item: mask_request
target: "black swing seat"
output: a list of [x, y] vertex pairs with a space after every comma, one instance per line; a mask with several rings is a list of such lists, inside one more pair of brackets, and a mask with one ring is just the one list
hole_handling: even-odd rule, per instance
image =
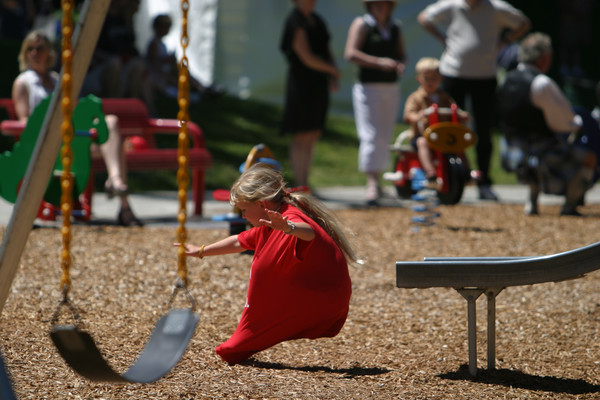
[[155, 381], [166, 375], [177, 363], [183, 354], [194, 333], [199, 317], [189, 309], [172, 309], [158, 321], [148, 342], [134, 364], [123, 374], [116, 373], [102, 356], [92, 337], [87, 332], [82, 331], [71, 325], [58, 325], [53, 328], [51, 335], [53, 342], [63, 358], [77, 373], [90, 380], [100, 382], [147, 383]]

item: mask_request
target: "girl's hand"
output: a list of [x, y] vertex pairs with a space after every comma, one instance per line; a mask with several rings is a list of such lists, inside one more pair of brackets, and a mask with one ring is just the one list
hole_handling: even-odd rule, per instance
[[284, 233], [289, 231], [290, 227], [287, 221], [288, 217], [282, 216], [279, 212], [267, 209], [265, 210], [269, 216], [269, 220], [263, 219], [258, 220], [262, 225], [269, 226], [270, 228], [284, 232]]
[[[186, 243], [183, 246], [185, 251], [186, 256], [198, 257], [201, 247]], [[177, 247], [181, 247], [182, 245], [181, 243], [173, 243], [173, 246]]]

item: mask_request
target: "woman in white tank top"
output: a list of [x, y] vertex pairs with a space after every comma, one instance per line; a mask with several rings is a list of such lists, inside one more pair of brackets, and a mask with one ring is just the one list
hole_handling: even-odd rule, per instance
[[[12, 97], [18, 119], [26, 122], [36, 106], [45, 98], [52, 93], [58, 82], [59, 75], [53, 70], [56, 60], [56, 54], [49, 38], [41, 31], [32, 31], [24, 40], [18, 58], [21, 72], [14, 81], [12, 91]], [[99, 146], [100, 152], [105, 161], [108, 174], [108, 178], [105, 184], [105, 189], [109, 197], [118, 196], [121, 201], [121, 207], [118, 216], [118, 223], [124, 226], [141, 226], [142, 222], [135, 217], [128, 202], [126, 177], [124, 161], [124, 150], [118, 126], [118, 118], [113, 115], [106, 115], [106, 121], [109, 132], [109, 138], [105, 143]], [[93, 150], [93, 154], [98, 152]]]

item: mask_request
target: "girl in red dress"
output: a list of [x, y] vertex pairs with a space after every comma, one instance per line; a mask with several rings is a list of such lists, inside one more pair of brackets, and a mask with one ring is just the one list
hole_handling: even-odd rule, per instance
[[338, 334], [347, 318], [351, 293], [351, 285], [347, 261], [357, 260], [352, 249], [333, 215], [323, 204], [313, 197], [302, 192], [288, 193], [282, 175], [274, 169], [257, 164], [245, 171], [231, 188], [230, 201], [254, 228], [212, 244], [199, 246], [185, 243], [186, 256], [200, 257], [236, 253], [248, 250], [254, 251], [246, 303], [239, 324], [230, 339], [217, 347], [216, 351], [222, 359], [231, 364], [239, 363], [256, 353], [284, 341], [302, 338], [332, 337]]

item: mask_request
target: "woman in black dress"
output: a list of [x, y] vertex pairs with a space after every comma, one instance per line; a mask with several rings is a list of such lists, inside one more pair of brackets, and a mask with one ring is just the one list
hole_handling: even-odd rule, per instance
[[281, 132], [293, 134], [290, 150], [290, 157], [296, 187], [308, 186], [308, 178], [314, 147], [324, 127], [329, 103], [329, 90], [337, 90], [339, 73], [334, 61], [330, 47], [330, 35], [324, 20], [314, 12], [316, 0], [292, 0], [295, 6], [285, 21], [280, 47], [285, 56], [289, 66], [287, 75], [285, 105]]

